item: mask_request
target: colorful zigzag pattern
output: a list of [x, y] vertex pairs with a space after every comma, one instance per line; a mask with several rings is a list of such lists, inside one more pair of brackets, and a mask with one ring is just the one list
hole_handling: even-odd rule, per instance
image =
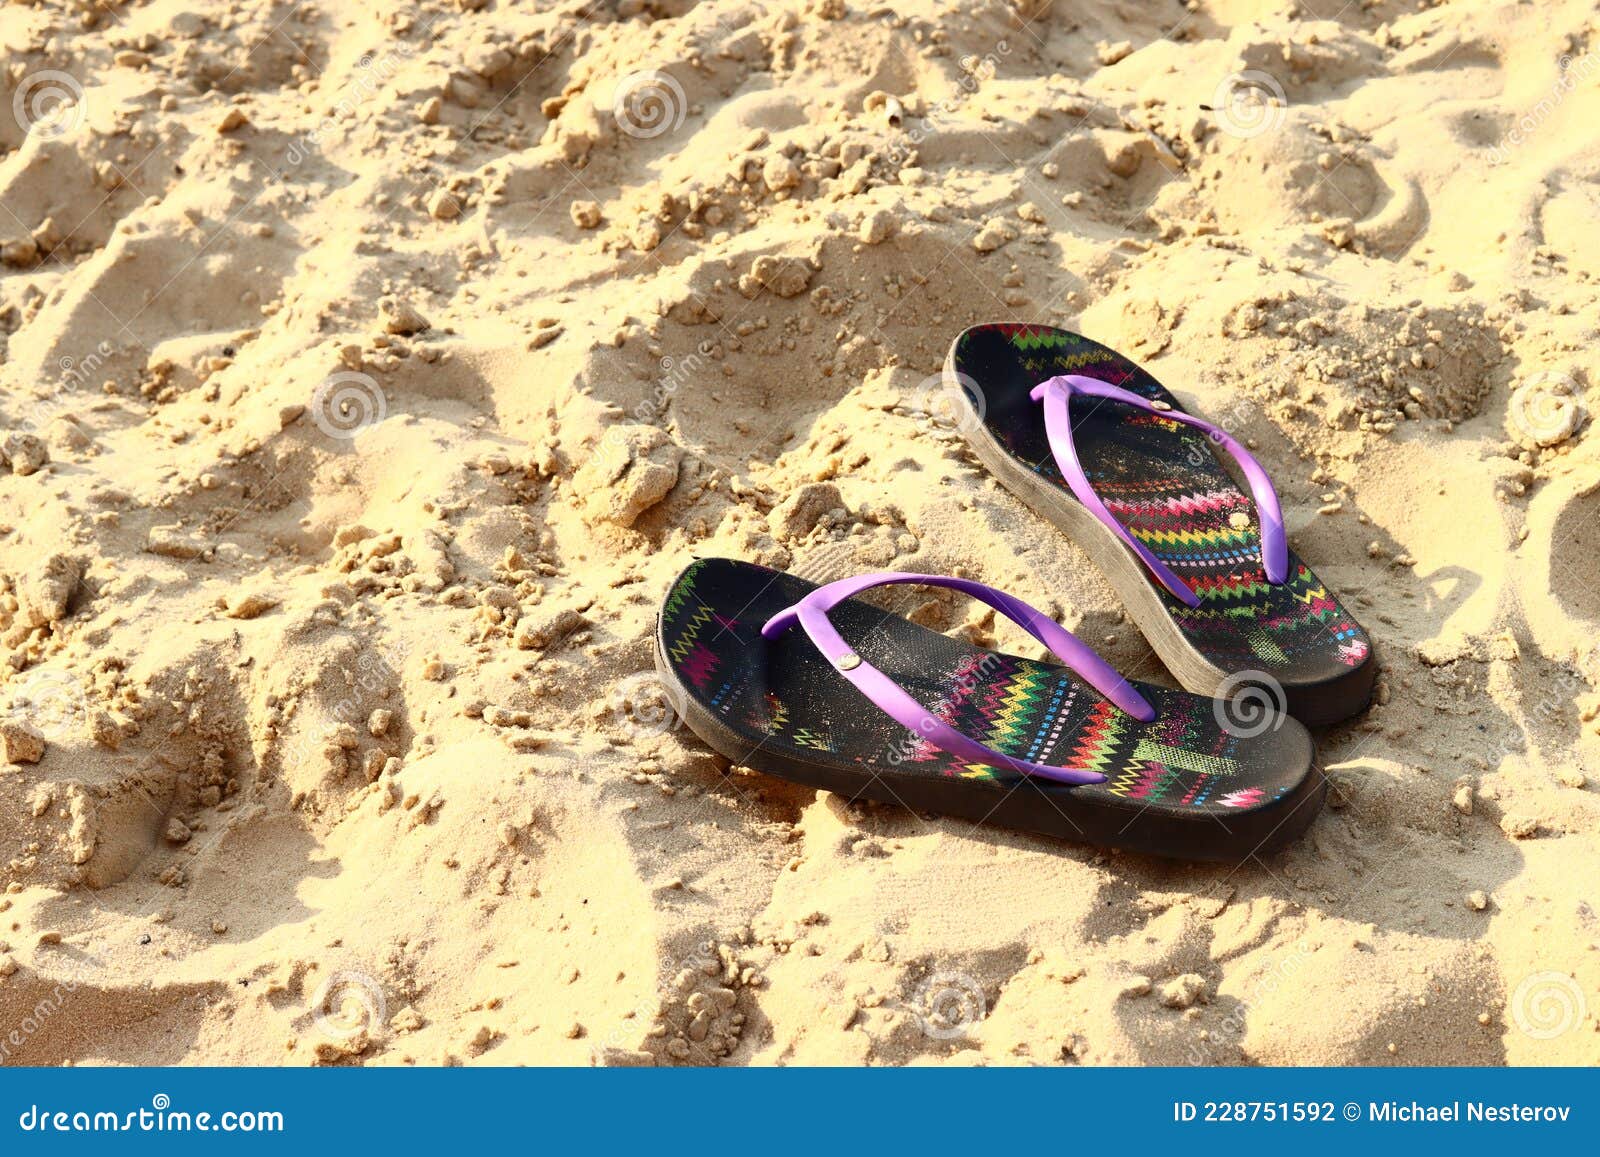
[[[1205, 435], [1189, 427], [1125, 407], [1101, 405], [1073, 416], [1080, 457], [1092, 484], [1115, 518], [1200, 596], [1201, 606], [1191, 609], [1163, 589], [1158, 590], [1174, 620], [1199, 651], [1225, 670], [1256, 669], [1287, 671], [1307, 661], [1357, 666], [1367, 659], [1369, 644], [1361, 628], [1303, 563], [1281, 588], [1268, 582], [1260, 564], [1260, 538], [1253, 503], [1218, 462]], [[1175, 405], [1177, 401], [1137, 364], [1075, 333], [1044, 326], [998, 325], [978, 332], [1003, 335], [1009, 355], [998, 355], [990, 348], [962, 353], [974, 338], [970, 336], [956, 358], [975, 381], [1005, 371], [996, 358], [1010, 357], [1031, 382], [1068, 372], [1087, 374]], [[1041, 475], [1065, 487], [1040, 430], [1001, 424], [990, 428]]]
[[[1095, 789], [1132, 801], [1190, 807], [1242, 806], [1251, 796], [1242, 765], [1232, 756], [1237, 740], [1222, 729], [1202, 700], [1180, 695], [1167, 700], [1156, 723], [1143, 725], [1118, 711], [1060, 667], [1014, 656], [955, 651], [937, 674], [917, 688], [919, 699], [950, 726], [1010, 755], [1099, 771], [1109, 780]], [[696, 592], [700, 566], [688, 570], [662, 608], [662, 644], [670, 663], [715, 711], [762, 737], [763, 748], [792, 751], [798, 759], [827, 753], [877, 768], [977, 780], [1008, 790], [1018, 782], [1014, 773], [967, 762], [938, 749], [832, 684], [840, 678], [819, 658], [821, 693], [803, 681], [782, 693], [771, 685], [773, 667], [757, 656], [765, 645], [754, 625], [787, 604], [781, 588], [765, 596], [773, 601], [750, 606], [748, 593]], [[719, 616], [713, 608], [732, 604], [746, 608], [744, 622]]]

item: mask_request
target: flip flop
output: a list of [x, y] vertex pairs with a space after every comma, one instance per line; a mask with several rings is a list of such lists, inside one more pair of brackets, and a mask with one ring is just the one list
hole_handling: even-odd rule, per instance
[[[1242, 687], [1262, 687], [1294, 717], [1313, 726], [1336, 723], [1366, 708], [1377, 672], [1369, 636], [1321, 580], [1287, 546], [1280, 505], [1265, 469], [1231, 435], [1187, 411], [1148, 372], [1114, 351], [1076, 333], [1044, 326], [992, 324], [968, 328], [954, 340], [944, 374], [956, 422], [981, 462], [1012, 492], [1083, 547], [1111, 581], [1156, 652], [1184, 687], [1199, 694], [1229, 697]], [[1212, 451], [1219, 447], [1235, 460], [1249, 490], [1242, 490]]]
[[[655, 661], [669, 697], [692, 731], [733, 763], [829, 791], [1077, 841], [1184, 859], [1236, 862], [1282, 846], [1305, 830], [1319, 810], [1327, 788], [1304, 726], [1260, 703], [1225, 702], [1127, 680], [1052, 619], [1012, 596], [969, 579], [902, 573], [867, 574], [818, 586], [795, 576], [727, 558], [690, 564], [667, 593], [658, 620]], [[875, 587], [906, 582], [948, 588], [979, 599], [1016, 622], [1054, 654], [1056, 662], [1037, 661], [970, 646], [853, 597]]]

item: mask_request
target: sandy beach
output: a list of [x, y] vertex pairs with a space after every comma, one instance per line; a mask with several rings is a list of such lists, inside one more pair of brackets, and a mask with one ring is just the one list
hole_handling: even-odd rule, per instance
[[[97, 2], [3, 4], [0, 14], [0, 1064], [1596, 1065], [1600, 1059], [1600, 365], [1600, 12], [1580, 0], [1159, 0], [563, 0]], [[1130, 677], [1171, 682], [1111, 587], [1077, 547], [997, 484], [951, 426], [938, 373], [956, 332], [992, 320], [1063, 326], [1118, 348], [1249, 444], [1277, 481], [1293, 545], [1366, 624], [1382, 666], [1371, 711], [1317, 736], [1330, 803], [1291, 849], [1222, 868], [1127, 855], [832, 796], [727, 764], [676, 718], [654, 671], [651, 636], [663, 591], [694, 556], [741, 558], [819, 579], [884, 569], [970, 575], [1048, 610]], [[982, 645], [1039, 656], [1032, 639], [954, 596], [923, 608], [921, 621]]]

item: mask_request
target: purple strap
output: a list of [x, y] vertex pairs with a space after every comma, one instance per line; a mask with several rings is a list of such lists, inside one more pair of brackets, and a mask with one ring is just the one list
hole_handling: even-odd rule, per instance
[[974, 763], [1009, 769], [1075, 785], [1105, 782], [1107, 777], [1098, 773], [1029, 762], [1005, 754], [969, 738], [937, 718], [894, 681], [854, 653], [828, 618], [828, 612], [840, 602], [876, 586], [910, 583], [955, 589], [981, 600], [1019, 624], [1118, 708], [1146, 723], [1157, 717], [1154, 707], [1092, 649], [1041, 612], [1008, 594], [971, 580], [913, 573], [885, 572], [858, 576], [819, 586], [794, 605], [774, 616], [762, 627], [763, 638], [774, 639], [798, 623], [825, 658], [872, 702], [903, 726], [940, 749]]
[[1043, 403], [1047, 436], [1058, 467], [1076, 497], [1135, 552], [1165, 588], [1191, 608], [1201, 603], [1196, 593], [1114, 517], [1094, 491], [1080, 463], [1072, 435], [1069, 403], [1075, 394], [1125, 403], [1174, 421], [1196, 427], [1229, 452], [1238, 463], [1249, 484], [1261, 526], [1262, 560], [1266, 578], [1275, 585], [1285, 582], [1288, 570], [1288, 549], [1280, 506], [1269, 476], [1254, 457], [1229, 434], [1205, 420], [1095, 378], [1081, 375], [1062, 375], [1048, 379], [1031, 390], [1030, 398]]

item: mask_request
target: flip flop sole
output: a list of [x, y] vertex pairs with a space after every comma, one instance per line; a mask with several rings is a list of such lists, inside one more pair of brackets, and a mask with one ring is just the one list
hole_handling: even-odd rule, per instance
[[1366, 710], [1373, 692], [1377, 665], [1370, 650], [1365, 661], [1322, 678], [1302, 679], [1281, 677], [1269, 670], [1223, 667], [1200, 650], [1173, 619], [1171, 609], [1141, 563], [1111, 529], [1089, 512], [1070, 492], [1020, 460], [997, 436], [968, 394], [957, 366], [957, 352], [965, 333], [951, 344], [944, 366], [945, 389], [956, 414], [955, 423], [977, 458], [1007, 489], [1077, 543], [1106, 576], [1159, 657], [1185, 688], [1199, 695], [1239, 695], [1259, 685], [1291, 715], [1309, 726], [1329, 726]]
[[[1213, 736], [1212, 747], [1230, 752], [1229, 762], [1254, 769], [1252, 779], [1268, 785], [1258, 802], [1235, 808], [1193, 808], [1131, 795], [1119, 798], [1103, 785], [1079, 787], [1023, 776], [978, 780], [917, 762], [889, 763], [876, 758], [886, 746], [916, 738], [886, 719], [802, 640], [765, 641], [754, 630], [728, 648], [712, 679], [700, 678], [711, 650], [684, 648], [685, 618], [664, 612], [657, 620], [655, 666], [675, 709], [693, 733], [730, 762], [850, 799], [868, 799], [988, 825], [1179, 860], [1235, 863], [1282, 848], [1305, 832], [1320, 811], [1328, 787], [1306, 728], [1284, 715], [1244, 742]], [[871, 662], [884, 664], [928, 646], [931, 666], [945, 672], [959, 653], [983, 667], [985, 655], [996, 656], [995, 669], [1015, 672], [1021, 665], [1039, 686], [1041, 670], [1061, 684], [1076, 678], [1061, 668], [968, 646], [852, 599], [833, 613]], [[1183, 779], [1182, 791], [1219, 798], [1225, 785], [1185, 774], [1138, 756], [1142, 744], [1132, 734], [1119, 743], [1105, 768], [1117, 791], [1134, 782]], [[786, 575], [778, 577], [795, 586], [756, 607], [756, 620], [812, 585]], [[796, 745], [795, 736], [846, 731], [827, 753]], [[1171, 709], [1194, 696], [1140, 684], [1138, 689]], [[1085, 750], [1062, 715], [1053, 724], [1064, 732], [1059, 749]], [[1016, 707], [1018, 696], [996, 692], [988, 698]], [[1043, 715], [1031, 722], [1046, 731], [1053, 721]], [[1187, 730], [1203, 729], [1210, 707]], [[859, 756], [846, 754], [850, 743], [861, 743]]]

